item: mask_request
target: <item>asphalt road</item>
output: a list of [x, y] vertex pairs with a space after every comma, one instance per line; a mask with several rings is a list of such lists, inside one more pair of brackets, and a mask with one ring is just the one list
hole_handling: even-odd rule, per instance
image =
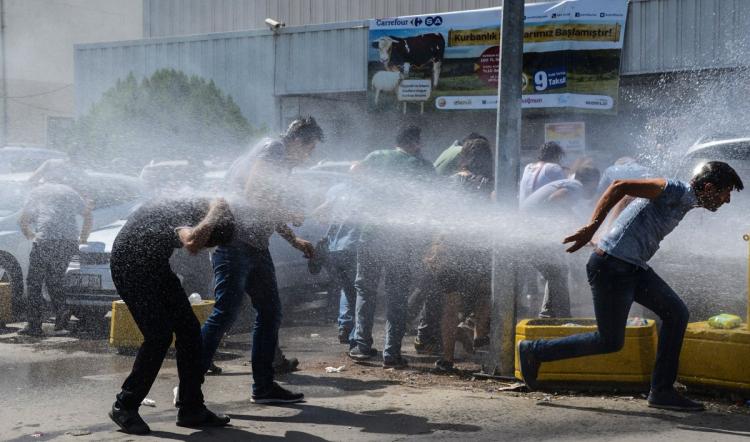
[[[204, 390], [210, 408], [231, 415], [232, 427], [199, 431], [174, 426], [176, 411], [172, 406], [171, 389], [177, 382], [174, 358], [168, 358], [150, 395], [157, 405], [140, 409], [153, 431], [149, 437], [135, 437], [118, 432], [106, 414], [120, 385], [131, 367], [133, 357], [115, 354], [104, 340], [81, 339], [76, 336], [35, 339], [18, 337], [11, 327], [0, 332], [0, 441], [63, 440], [89, 441], [116, 440], [230, 440], [369, 441], [423, 440], [522, 441], [560, 440], [689, 441], [740, 440], [750, 438], [750, 410], [726, 399], [709, 401], [707, 412], [695, 414], [648, 409], [640, 393], [513, 392], [497, 391], [507, 384], [458, 376], [433, 375], [427, 370], [434, 359], [415, 356], [408, 337], [404, 349], [414, 368], [402, 371], [384, 370], [376, 365], [353, 365], [346, 357], [332, 327], [301, 326], [281, 329], [285, 351], [301, 360], [301, 371], [279, 378], [288, 388], [304, 392], [308, 402], [284, 407], [254, 405], [249, 400], [250, 368], [247, 362], [248, 335], [233, 336], [222, 350], [220, 363], [226, 374], [207, 377]], [[325, 366], [345, 367], [341, 373], [325, 373]], [[469, 362], [460, 366], [474, 368]]]

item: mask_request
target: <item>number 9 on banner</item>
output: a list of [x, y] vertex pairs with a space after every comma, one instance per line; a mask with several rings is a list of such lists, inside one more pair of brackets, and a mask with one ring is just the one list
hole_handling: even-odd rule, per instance
[[547, 89], [548, 85], [548, 77], [546, 71], [537, 71], [534, 75], [534, 82], [536, 91], [543, 91]]

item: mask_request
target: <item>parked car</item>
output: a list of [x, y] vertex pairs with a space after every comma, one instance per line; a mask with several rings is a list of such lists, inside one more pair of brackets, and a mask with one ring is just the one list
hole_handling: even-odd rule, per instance
[[[28, 260], [31, 244], [21, 233], [18, 221], [23, 206], [31, 187], [27, 182], [31, 172], [22, 174], [0, 174], [0, 279], [11, 284], [13, 295], [13, 311], [16, 318], [22, 310], [26, 276], [28, 268]], [[93, 220], [95, 229], [108, 224], [127, 215], [143, 198], [146, 192], [142, 182], [137, 178], [122, 175], [87, 172], [87, 182], [89, 186], [89, 195], [94, 202]]]
[[[113, 241], [126, 221], [119, 220], [92, 232], [89, 239], [91, 247], [81, 247], [79, 260], [72, 262], [67, 271], [66, 281], [67, 303], [87, 317], [102, 317], [110, 310], [112, 301], [119, 299], [110, 276], [109, 258]], [[276, 269], [278, 285], [283, 304], [299, 302], [301, 297], [320, 296], [328, 297], [331, 289], [331, 279], [324, 271], [317, 275], [310, 275], [307, 266], [307, 261], [298, 250], [293, 248], [277, 235], [272, 236], [270, 246]], [[192, 257], [179, 248], [170, 261], [173, 269], [181, 279], [187, 293], [197, 292], [204, 297], [211, 294], [213, 273], [206, 253]], [[346, 174], [313, 170], [298, 170], [293, 173], [293, 181], [309, 213], [323, 202], [328, 188], [349, 178]], [[325, 235], [327, 225], [309, 217], [300, 228], [295, 228], [297, 235], [314, 243]], [[224, 173], [210, 172], [205, 175], [205, 186], [216, 187], [216, 180], [222, 180]]]
[[42, 148], [8, 146], [0, 149], [0, 174], [31, 172], [35, 171], [41, 164], [50, 159], [67, 159], [69, 155], [60, 151]]

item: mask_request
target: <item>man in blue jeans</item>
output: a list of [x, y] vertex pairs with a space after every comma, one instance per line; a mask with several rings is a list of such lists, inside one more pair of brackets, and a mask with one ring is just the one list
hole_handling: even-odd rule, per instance
[[564, 359], [619, 351], [623, 347], [627, 316], [634, 301], [648, 308], [658, 315], [662, 320], [648, 403], [649, 407], [691, 411], [704, 410], [703, 405], [681, 396], [673, 387], [677, 375], [680, 351], [689, 316], [687, 307], [675, 292], [646, 264], [657, 250], [662, 239], [676, 227], [688, 211], [699, 206], [714, 212], [730, 200], [730, 191], [743, 189], [743, 183], [735, 171], [726, 163], [713, 161], [704, 164], [688, 183], [660, 178], [637, 180], [615, 180], [598, 201], [590, 223], [565, 239], [563, 243], [574, 243], [566, 250], [572, 253], [589, 243], [609, 212], [615, 207], [612, 225], [599, 242], [587, 264], [588, 279], [591, 286], [598, 331], [549, 340], [520, 341], [518, 349], [522, 376], [530, 389], [535, 388], [537, 375], [541, 363]]
[[[408, 125], [398, 131], [395, 149], [379, 150], [371, 153], [353, 170], [372, 180], [368, 195], [362, 197], [368, 199], [370, 216], [374, 222], [362, 225], [357, 253], [357, 268], [354, 286], [356, 290], [356, 322], [350, 345], [349, 357], [357, 361], [369, 360], [377, 354], [373, 347], [372, 331], [374, 320], [377, 289], [380, 277], [384, 272], [387, 301], [385, 346], [383, 352], [383, 368], [403, 368], [409, 364], [401, 355], [401, 346], [406, 327], [407, 299], [411, 276], [410, 265], [421, 256], [418, 245], [417, 232], [406, 230], [409, 226], [375, 224], [383, 219], [389, 219], [394, 213], [416, 207], [421, 191], [415, 188], [417, 183], [426, 181], [435, 175], [433, 166], [421, 156], [421, 130], [418, 126]], [[373, 188], [378, 182], [387, 184], [385, 188], [379, 187]]]
[[251, 357], [253, 378], [252, 403], [288, 403], [303, 401], [303, 394], [290, 392], [275, 383], [273, 363], [278, 343], [278, 332], [281, 320], [281, 306], [273, 262], [268, 248], [270, 237], [275, 231], [308, 258], [312, 257], [314, 248], [311, 243], [297, 237], [286, 223], [291, 221], [297, 225], [301, 224], [302, 218], [296, 210], [289, 176], [293, 168], [301, 164], [307, 159], [317, 143], [323, 139], [323, 132], [311, 116], [293, 121], [279, 140], [265, 140], [233, 164], [228, 174], [228, 181], [233, 190], [241, 190], [240, 202], [229, 201], [237, 220], [233, 241], [229, 245], [217, 247], [212, 257], [215, 279], [215, 308], [202, 328], [204, 369], [208, 370], [219, 343], [237, 316], [244, 294], [248, 294], [257, 313], [254, 327]]

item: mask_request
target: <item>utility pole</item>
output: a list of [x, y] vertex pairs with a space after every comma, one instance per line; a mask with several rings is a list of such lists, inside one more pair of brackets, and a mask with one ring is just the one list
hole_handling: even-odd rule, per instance
[[[498, 104], [496, 138], [495, 173], [495, 191], [497, 202], [503, 210], [517, 210], [517, 193], [520, 165], [521, 129], [521, 98], [523, 51], [524, 0], [503, 0], [501, 38], [500, 75], [498, 86]], [[512, 261], [495, 246], [493, 253], [492, 275], [491, 356], [496, 369], [499, 363], [499, 374], [503, 376], [513, 376], [514, 368], [516, 309], [516, 269]]]

